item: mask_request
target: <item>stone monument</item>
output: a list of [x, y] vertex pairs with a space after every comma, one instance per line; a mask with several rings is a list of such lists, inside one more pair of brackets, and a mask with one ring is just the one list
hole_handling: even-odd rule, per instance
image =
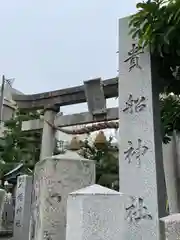
[[123, 224], [124, 232], [121, 240], [127, 239], [140, 240], [140, 239], [155, 240], [159, 239], [159, 218], [166, 215], [165, 205], [167, 199], [166, 193], [162, 153], [162, 143], [160, 131], [159, 96], [157, 85], [158, 80], [153, 59], [148, 49], [140, 49], [138, 46], [138, 41], [132, 39], [129, 33], [129, 18], [124, 18], [119, 20], [119, 107], [120, 129], [119, 173], [120, 179], [120, 191], [129, 196], [130, 196], [125, 206], [125, 214]]
[[13, 234], [14, 236], [14, 240], [20, 240], [18, 239], [28, 240], [29, 236], [30, 219], [31, 215], [31, 204], [32, 184], [32, 176], [24, 175], [22, 175], [18, 177], [16, 195], [16, 204], [15, 208], [14, 225], [14, 230]]
[[5, 201], [6, 191], [4, 189], [0, 189], [0, 231], [3, 230], [2, 223], [2, 217], [4, 206]]
[[35, 167], [34, 184], [34, 196], [35, 198], [33, 204], [33, 217], [34, 225], [33, 229], [34, 240], [42, 240], [46, 239], [61, 240], [65, 240], [66, 226], [66, 205], [68, 194], [81, 188], [94, 184], [95, 180], [95, 166], [94, 161], [88, 160], [83, 158], [79, 156], [77, 152], [69, 150], [64, 153], [55, 156], [44, 159], [37, 163]]
[[124, 195], [118, 192], [104, 187], [96, 184], [79, 190], [69, 194], [67, 205], [67, 229], [66, 240], [70, 240], [74, 239], [79, 240], [99, 240], [97, 239], [106, 240], [120, 240], [120, 231], [122, 231], [121, 222], [122, 214], [121, 214], [124, 199]]

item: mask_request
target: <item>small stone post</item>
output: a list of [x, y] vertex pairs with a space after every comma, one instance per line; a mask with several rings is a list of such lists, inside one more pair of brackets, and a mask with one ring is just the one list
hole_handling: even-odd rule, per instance
[[66, 205], [68, 194], [81, 188], [94, 184], [95, 180], [95, 166], [94, 161], [88, 160], [81, 157], [74, 151], [67, 150], [64, 154], [60, 154], [55, 156], [49, 157], [37, 163], [35, 167], [34, 184], [35, 200], [33, 204], [33, 225], [34, 232], [31, 234], [34, 235], [34, 240], [42, 240], [46, 239], [61, 240], [65, 240], [66, 226]]
[[160, 219], [160, 240], [179, 240], [180, 238], [180, 214], [174, 214]]
[[5, 200], [6, 191], [4, 189], [0, 189], [0, 232], [2, 229], [2, 218], [4, 206]]
[[15, 208], [14, 225], [14, 240], [21, 240], [19, 239], [28, 240], [29, 238], [29, 231], [31, 212], [31, 203], [32, 183], [32, 176], [24, 175], [22, 175], [18, 177], [16, 195], [16, 204]]
[[123, 207], [124, 195], [118, 192], [95, 184], [89, 187], [84, 188], [69, 194], [67, 204], [67, 223], [66, 240], [121, 240], [121, 233], [123, 229], [121, 225]]

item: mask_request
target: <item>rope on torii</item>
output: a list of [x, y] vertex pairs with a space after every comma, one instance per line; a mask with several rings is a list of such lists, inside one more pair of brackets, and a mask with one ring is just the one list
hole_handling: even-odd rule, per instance
[[78, 129], [73, 129], [73, 130], [61, 128], [62, 127], [57, 127], [49, 122], [50, 121], [45, 120], [47, 124], [51, 126], [54, 129], [62, 132], [66, 134], [73, 135], [75, 135], [88, 134], [92, 132], [101, 130], [106, 129], [118, 129], [119, 127], [119, 122], [114, 122], [114, 121], [109, 122], [105, 122], [93, 124], [90, 126], [86, 126], [82, 128]]

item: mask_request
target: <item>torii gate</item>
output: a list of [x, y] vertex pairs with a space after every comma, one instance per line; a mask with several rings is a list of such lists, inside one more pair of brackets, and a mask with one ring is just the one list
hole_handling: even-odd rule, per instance
[[[37, 119], [23, 122], [22, 131], [38, 130], [43, 129], [41, 149], [40, 159], [42, 159], [53, 154], [55, 143], [55, 130], [59, 129], [63, 132], [68, 133], [73, 133], [62, 129], [63, 127], [99, 122], [106, 122], [119, 119], [118, 108], [106, 108], [106, 99], [118, 96], [118, 77], [113, 78], [102, 81], [101, 78], [91, 79], [93, 80], [84, 81], [84, 85], [48, 92], [30, 95], [14, 95], [12, 100], [16, 101], [18, 108], [23, 109], [44, 109], [44, 119]], [[69, 115], [56, 114], [60, 111], [60, 107], [85, 102], [87, 102], [88, 108], [88, 112], [80, 113]], [[88, 128], [84, 131], [89, 132], [101, 129], [110, 128], [118, 128], [118, 123], [112, 123], [106, 124], [102, 124]], [[83, 130], [74, 132], [77, 133], [84, 133]]]

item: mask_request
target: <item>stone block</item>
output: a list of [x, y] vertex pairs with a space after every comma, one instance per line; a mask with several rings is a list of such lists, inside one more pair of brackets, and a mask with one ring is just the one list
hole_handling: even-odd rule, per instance
[[173, 214], [166, 217], [160, 219], [160, 240], [179, 240], [180, 238], [180, 214]]
[[123, 229], [121, 224], [123, 215], [124, 195], [120, 193], [110, 189], [95, 184], [89, 187], [81, 189], [70, 194], [69, 195], [67, 205], [67, 229], [66, 240], [70, 240], [74, 239], [79, 240], [120, 240]]
[[67, 151], [66, 153], [47, 158], [37, 163], [35, 167], [34, 184], [34, 194], [33, 211], [34, 231], [33, 235], [35, 240], [53, 239], [54, 240], [65, 240], [66, 226], [66, 206], [68, 194], [71, 192], [90, 185], [95, 182], [95, 166], [94, 161], [87, 160], [81, 157], [75, 152], [71, 151]]

